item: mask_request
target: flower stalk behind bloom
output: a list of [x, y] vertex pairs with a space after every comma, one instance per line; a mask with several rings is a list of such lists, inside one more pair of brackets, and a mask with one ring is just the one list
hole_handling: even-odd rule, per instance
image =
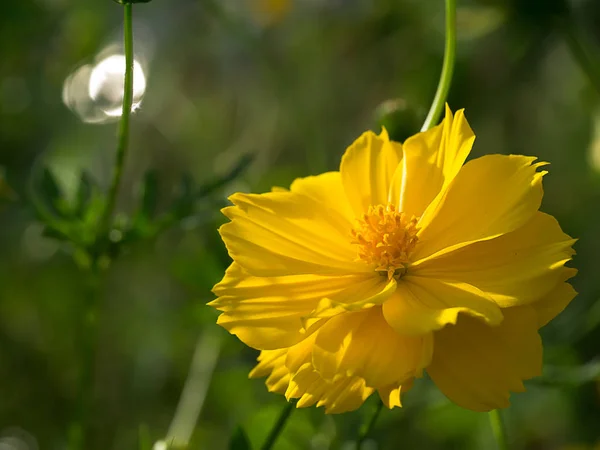
[[573, 257], [573, 239], [563, 233], [555, 218], [541, 212], [543, 163], [535, 163], [535, 158], [516, 155], [488, 155], [465, 163], [475, 138], [461, 110], [454, 116], [447, 108], [445, 120], [437, 127], [409, 138], [402, 144], [390, 140], [385, 130], [379, 135], [366, 131], [346, 151], [338, 171], [295, 180], [289, 188], [262, 194], [236, 194], [229, 198], [234, 205], [222, 210], [231, 221], [219, 229], [233, 262], [213, 291], [218, 298], [210, 304], [222, 312], [217, 322], [252, 347], [260, 350], [259, 363], [249, 376], [267, 376], [267, 389], [298, 400], [297, 407], [324, 406], [328, 414], [354, 410], [375, 392], [388, 408], [402, 405], [400, 398], [425, 371], [450, 400], [470, 410], [485, 411], [508, 406], [510, 392], [523, 392], [523, 381], [541, 374], [542, 344], [537, 330], [558, 315], [576, 294], [567, 281], [577, 271], [564, 265]]

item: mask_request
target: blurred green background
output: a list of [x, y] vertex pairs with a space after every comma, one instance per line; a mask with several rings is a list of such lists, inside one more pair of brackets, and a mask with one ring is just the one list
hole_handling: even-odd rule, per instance
[[[4, 166], [0, 206], [0, 450], [67, 449], [74, 419], [87, 413], [92, 439], [85, 450], [147, 448], [167, 436], [192, 434], [190, 449], [225, 449], [234, 430], [241, 424], [257, 449], [284, 405], [283, 397], [268, 393], [262, 380], [246, 379], [257, 354], [215, 325], [216, 312], [204, 305], [230, 261], [215, 229], [223, 220], [218, 211], [231, 191], [265, 191], [274, 185], [287, 186], [294, 178], [336, 169], [343, 151], [365, 128], [379, 131], [378, 113], [395, 106], [407, 106], [395, 117], [398, 136], [417, 131], [433, 97], [443, 57], [443, 1], [395, 0], [157, 0], [134, 7], [135, 53], [146, 85], [135, 84], [143, 101], [132, 120], [131, 146], [117, 210], [131, 216], [139, 203], [140, 183], [148, 169], [157, 171], [158, 212], [169, 209], [184, 173], [200, 185], [228, 172], [245, 153], [255, 157], [242, 175], [204, 200], [194, 217], [184, 220], [156, 238], [129, 244], [103, 275], [99, 289], [95, 353], [87, 354], [83, 329], [91, 294], [88, 282], [63, 243], [42, 235], [43, 227], [28, 202], [28, 186], [47, 165], [67, 199], [74, 199], [83, 170], [104, 188], [108, 185], [116, 143], [115, 86], [121, 76], [110, 65], [97, 72], [105, 58], [121, 53], [122, 7], [112, 1], [4, 0], [0, 3], [0, 166]], [[495, 152], [533, 155], [551, 163], [542, 210], [556, 216], [567, 233], [579, 239], [574, 265], [580, 270], [573, 283], [580, 294], [560, 317], [542, 330], [545, 346], [546, 378], [528, 384], [528, 392], [514, 396], [506, 424], [517, 449], [592, 449], [600, 444], [600, 383], [588, 375], [598, 368], [600, 333], [600, 111], [599, 96], [572, 56], [556, 24], [566, 13], [558, 0], [459, 0], [458, 61], [449, 103], [453, 110], [464, 108], [477, 137], [472, 157]], [[424, 379], [406, 396], [403, 410], [384, 411], [364, 449], [494, 449], [487, 416], [458, 409]], [[352, 449], [357, 430], [376, 405], [371, 398], [359, 412], [326, 417], [321, 409], [295, 410], [276, 449]], [[570, 4], [577, 29], [600, 65], [600, 1], [573, 0]], [[92, 394], [82, 413], [79, 385], [86, 357], [94, 363]], [[193, 382], [186, 392], [187, 406], [170, 427], [188, 374]], [[201, 407], [198, 423], [194, 424], [194, 407]]]

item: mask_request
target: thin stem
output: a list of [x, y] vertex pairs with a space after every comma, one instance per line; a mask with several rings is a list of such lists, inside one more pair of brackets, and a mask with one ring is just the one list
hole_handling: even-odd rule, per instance
[[456, 48], [456, 0], [445, 0], [446, 14], [446, 22], [445, 51], [441, 75], [435, 96], [427, 116], [423, 125], [420, 131], [426, 131], [438, 123], [444, 108], [450, 87], [454, 68]]
[[173, 446], [186, 448], [188, 446], [202, 408], [217, 362], [221, 347], [221, 339], [208, 330], [199, 337], [190, 368], [175, 414], [173, 418], [165, 442], [171, 442]]
[[[94, 378], [97, 338], [97, 321], [99, 286], [99, 277], [97, 261], [94, 261], [89, 272], [88, 293], [83, 314], [79, 339], [81, 355], [81, 371], [79, 383], [78, 403], [75, 422], [71, 424], [69, 432], [69, 447], [73, 450], [82, 450], [88, 448], [93, 439], [90, 437], [94, 430], [92, 422], [94, 409]], [[132, 4], [124, 4], [124, 42], [126, 66], [124, 80], [123, 108], [118, 133], [118, 142], [116, 158], [111, 185], [108, 193], [106, 206], [100, 221], [98, 233], [105, 233], [109, 227], [119, 188], [128, 143], [129, 131], [129, 120], [133, 98], [133, 42], [132, 19]], [[52, 218], [40, 204], [37, 211], [48, 219]]]
[[500, 411], [496, 409], [489, 412], [489, 417], [492, 430], [499, 450], [509, 450], [506, 429]]
[[365, 423], [361, 429], [357, 441], [357, 450], [360, 450], [363, 443], [366, 439], [371, 433], [378, 418], [383, 408], [383, 402], [379, 401], [375, 410], [368, 422]]
[[274, 446], [277, 439], [283, 430], [289, 417], [291, 414], [295, 406], [293, 402], [289, 402], [282, 411], [275, 424], [271, 430], [264, 444], [262, 445], [261, 450], [271, 450]]
[[582, 70], [586, 75], [596, 91], [600, 94], [600, 69], [598, 65], [594, 63], [587, 50], [581, 36], [577, 31], [577, 28], [571, 15], [567, 14], [557, 19], [557, 26], [573, 57]]
[[133, 100], [133, 70], [134, 66], [133, 45], [132, 14], [132, 3], [126, 3], [123, 5], [124, 11], [124, 42], [125, 60], [126, 66], [124, 80], [124, 89], [122, 111], [118, 132], [118, 142], [112, 179], [107, 198], [107, 202], [100, 225], [100, 232], [107, 231], [110, 225], [110, 221], [115, 207], [123, 172], [125, 158], [127, 151], [129, 139], [129, 131], [130, 117]]
[[91, 435], [94, 431], [93, 423], [95, 407], [95, 384], [96, 352], [98, 303], [100, 295], [100, 273], [93, 268], [86, 275], [86, 296], [81, 313], [81, 322], [77, 338], [79, 349], [80, 370], [78, 384], [78, 397], [74, 420], [70, 425], [69, 432], [69, 450], [85, 450], [93, 440]]

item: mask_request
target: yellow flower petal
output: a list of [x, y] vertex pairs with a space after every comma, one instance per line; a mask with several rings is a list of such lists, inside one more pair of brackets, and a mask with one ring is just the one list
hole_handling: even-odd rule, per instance
[[287, 351], [287, 349], [274, 350], [262, 351], [258, 358], [259, 364], [249, 373], [249, 378], [257, 378], [267, 376], [266, 384], [269, 392], [275, 392], [280, 394], [284, 394], [288, 387], [290, 379], [290, 375], [284, 363]]
[[290, 190], [295, 193], [301, 194], [311, 198], [321, 204], [327, 205], [330, 211], [327, 216], [327, 220], [335, 221], [339, 229], [347, 236], [349, 230], [354, 224], [354, 220], [355, 216], [351, 206], [346, 197], [340, 172], [329, 172], [319, 175], [296, 179], [291, 185]]
[[464, 115], [464, 110], [459, 110], [454, 118], [450, 109], [446, 105], [446, 116], [441, 124], [425, 132], [420, 133], [406, 140], [403, 146], [404, 152], [404, 159], [402, 167], [404, 184], [398, 205], [399, 209], [409, 216], [421, 216], [427, 207], [442, 189], [449, 184], [459, 171], [471, 150], [475, 137]]
[[414, 379], [410, 379], [399, 385], [392, 385], [382, 388], [378, 388], [378, 393], [384, 405], [389, 409], [402, 406], [401, 401], [401, 395], [411, 389], [414, 383]]
[[287, 400], [294, 398], [298, 399], [296, 406], [300, 408], [316, 405], [325, 407], [328, 414], [341, 413], [358, 409], [375, 390], [366, 386], [365, 382], [362, 378], [339, 375], [333, 380], [324, 380], [314, 368], [311, 362], [311, 354], [316, 334], [312, 333], [304, 340], [288, 349], [262, 351], [259, 357], [259, 363], [250, 373], [251, 378], [268, 376], [266, 383], [270, 392], [285, 393]]
[[317, 407], [324, 406], [326, 414], [336, 414], [351, 411], [359, 408], [370, 395], [374, 392], [373, 388], [366, 387], [364, 380], [358, 377], [351, 377], [341, 376], [332, 381], [326, 381], [314, 370], [310, 363], [306, 363], [291, 379], [286, 394], [286, 398], [298, 398], [297, 408], [309, 407], [316, 403]]
[[419, 335], [440, 329], [446, 325], [456, 323], [458, 313], [465, 313], [478, 318], [491, 325], [499, 325], [504, 317], [499, 307], [484, 293], [475, 287], [464, 283], [451, 283], [438, 280], [411, 276], [406, 276], [399, 282], [396, 292], [383, 304], [383, 313], [386, 320], [395, 331], [404, 335]]
[[362, 280], [358, 283], [358, 279], [345, 290], [330, 298], [326, 297], [321, 299], [313, 311], [303, 318], [304, 328], [308, 329], [315, 323], [324, 318], [329, 318], [341, 313], [351, 311], [356, 311], [383, 304], [396, 290], [397, 283], [395, 279], [388, 280], [378, 275]]
[[[249, 274], [234, 262], [228, 269], [223, 280], [213, 288], [213, 292], [220, 297], [208, 304], [223, 312], [217, 322], [249, 346], [263, 350], [290, 347], [306, 337], [305, 329], [313, 326], [305, 322], [317, 308], [322, 298], [328, 298], [337, 304], [359, 305], [370, 299], [383, 299], [390, 295], [387, 279], [374, 274], [337, 276], [303, 275], [292, 275], [280, 277], [256, 277]], [[319, 317], [327, 317], [326, 312], [321, 311]]]
[[529, 222], [514, 231], [490, 240], [477, 242], [448, 253], [422, 261], [411, 268], [411, 274], [423, 277], [464, 282], [475, 286], [484, 292], [502, 307], [507, 307], [530, 303], [546, 295], [557, 283], [565, 281], [577, 272], [573, 269], [565, 268], [564, 264], [570, 260], [574, 252], [571, 247], [575, 241], [563, 233], [558, 223], [553, 217], [538, 211]]
[[447, 327], [435, 333], [435, 342], [433, 358], [427, 372], [438, 387], [448, 398], [461, 407], [476, 411], [488, 411], [493, 409], [509, 407], [510, 392], [524, 392], [523, 381], [540, 375], [542, 367], [542, 347], [540, 338], [537, 332], [537, 320], [534, 310], [527, 306], [503, 309], [505, 318], [501, 325], [492, 328], [478, 320], [466, 315], [461, 315], [456, 325]]
[[[322, 274], [344, 274], [368, 271], [365, 265], [355, 261], [356, 251], [351, 244], [349, 236], [351, 225], [329, 219], [333, 214], [330, 206], [311, 197], [293, 192], [271, 192], [259, 195], [247, 194], [235, 194], [229, 198], [236, 206], [226, 208], [222, 211], [232, 221], [222, 226], [219, 230], [231, 257], [251, 274], [259, 276], [274, 276], [311, 273]], [[322, 189], [328, 189], [329, 183], [323, 182]]]
[[291, 375], [289, 386], [286, 392], [287, 398], [300, 398], [296, 407], [306, 407], [314, 405], [325, 406], [327, 413], [339, 413], [356, 409], [361, 406], [364, 401], [374, 390], [366, 386], [364, 379], [358, 377], [339, 374], [332, 380], [325, 380], [314, 368], [312, 362], [312, 354], [317, 333], [313, 332], [310, 336], [301, 342], [291, 347], [287, 352], [285, 363], [286, 368]]
[[479, 240], [487, 240], [515, 230], [527, 223], [539, 208], [543, 193], [541, 180], [546, 171], [537, 172], [537, 168], [544, 163], [533, 164], [536, 158], [514, 155], [488, 155], [468, 162], [444, 191], [431, 203], [420, 220], [419, 243], [415, 249], [413, 256], [415, 262], [438, 252], [446, 252]]
[[284, 363], [288, 370], [293, 374], [299, 371], [301, 367], [308, 363], [312, 363], [312, 352], [316, 336], [316, 330], [326, 322], [323, 322], [312, 330], [313, 332], [302, 341], [289, 348]]
[[385, 129], [379, 136], [369, 131], [360, 136], [346, 151], [341, 161], [340, 170], [345, 192], [357, 218], [367, 212], [370, 205], [387, 204], [389, 188], [396, 168], [402, 159], [402, 144], [390, 141]]
[[313, 365], [323, 378], [332, 380], [340, 374], [348, 376], [358, 376], [365, 379], [367, 386], [379, 388], [420, 375], [422, 370], [429, 362], [431, 354], [431, 336], [427, 335], [415, 337], [398, 335], [384, 320], [380, 305], [366, 310], [341, 314], [330, 319], [317, 331], [312, 356]]
[[538, 327], [540, 328], [544, 326], [565, 309], [570, 302], [577, 294], [574, 288], [568, 283], [563, 282], [553, 287], [549, 293], [543, 298], [530, 305], [536, 312], [538, 321]]

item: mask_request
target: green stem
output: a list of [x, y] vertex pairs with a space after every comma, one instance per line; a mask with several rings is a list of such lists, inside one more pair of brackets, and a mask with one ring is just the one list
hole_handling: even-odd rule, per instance
[[[82, 319], [79, 341], [81, 356], [81, 369], [76, 417], [69, 430], [69, 449], [74, 450], [82, 450], [88, 448], [93, 440], [90, 435], [94, 432], [92, 421], [94, 417], [94, 378], [97, 338], [97, 321], [99, 286], [98, 262], [94, 260], [89, 275], [90, 279], [88, 283], [89, 288]], [[129, 137], [129, 121], [133, 99], [133, 42], [132, 19], [132, 4], [124, 4], [124, 42], [126, 69], [125, 67], [123, 106], [118, 135], [117, 151], [112, 180], [107, 197], [107, 202], [100, 221], [98, 233], [105, 233], [109, 228], [119, 189]], [[52, 217], [40, 204], [37, 208], [39, 213], [48, 219]]]
[[366, 439], [371, 433], [378, 418], [383, 408], [383, 402], [379, 401], [375, 410], [368, 422], [365, 423], [361, 429], [357, 441], [357, 450], [360, 450], [363, 443]]
[[582, 70], [586, 75], [596, 91], [600, 94], [600, 69], [598, 65], [594, 63], [588, 52], [582, 39], [580, 33], [577, 32], [577, 28], [571, 15], [567, 14], [557, 19], [557, 26], [573, 57]]
[[69, 450], [85, 450], [93, 441], [92, 435], [94, 431], [93, 423], [95, 408], [94, 390], [95, 386], [96, 351], [97, 331], [97, 307], [100, 294], [100, 274], [93, 268], [86, 275], [86, 295], [81, 313], [81, 320], [79, 332], [77, 338], [79, 350], [80, 371], [79, 375], [78, 396], [74, 421], [70, 424], [69, 435]]
[[276, 441], [283, 430], [289, 417], [291, 414], [295, 406], [293, 402], [289, 402], [282, 411], [275, 424], [271, 430], [264, 444], [262, 445], [261, 450], [270, 450], [273, 448]]
[[509, 450], [506, 429], [500, 411], [496, 409], [489, 412], [489, 417], [492, 430], [499, 450]]
[[445, 51], [441, 75], [435, 96], [427, 116], [423, 125], [420, 131], [426, 131], [438, 123], [444, 108], [445, 103], [449, 92], [454, 68], [456, 48], [456, 0], [445, 0], [446, 14], [446, 26]]
[[210, 331], [205, 331], [198, 340], [187, 379], [184, 385], [176, 411], [172, 421], [165, 441], [171, 443], [174, 448], [188, 448], [190, 440], [196, 426], [217, 362], [221, 347], [221, 339]]
[[118, 142], [112, 179], [107, 198], [106, 206], [100, 224], [100, 232], [104, 232], [108, 230], [113, 212], [115, 207], [121, 181], [129, 139], [130, 117], [133, 100], [133, 70], [134, 66], [133, 43], [132, 16], [132, 3], [127, 3], [123, 5], [124, 11], [124, 42], [125, 60], [126, 66], [124, 80], [124, 89], [122, 111], [118, 132]]

